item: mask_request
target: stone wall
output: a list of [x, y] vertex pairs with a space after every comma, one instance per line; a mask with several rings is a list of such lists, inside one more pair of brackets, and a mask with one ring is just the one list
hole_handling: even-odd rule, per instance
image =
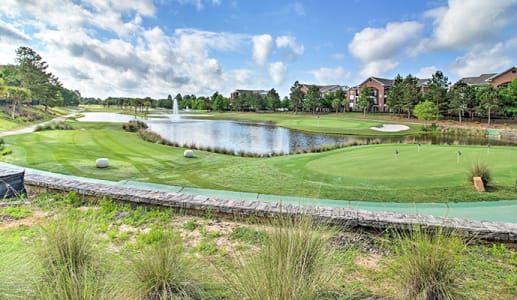
[[140, 189], [124, 187], [106, 183], [85, 181], [75, 178], [57, 177], [47, 174], [36, 174], [28, 172], [25, 177], [25, 182], [30, 192], [39, 189], [68, 192], [73, 191], [80, 195], [96, 197], [100, 198], [105, 196], [117, 201], [148, 205], [169, 207], [197, 213], [208, 211], [212, 213], [225, 215], [233, 217], [257, 217], [261, 218], [270, 217], [280, 214], [300, 214], [304, 213], [314, 215], [317, 219], [334, 224], [347, 227], [361, 227], [369, 229], [384, 229], [388, 228], [409, 229], [418, 224], [433, 228], [444, 227], [456, 229], [463, 235], [485, 240], [511, 242], [517, 242], [517, 224], [511, 223], [473, 221], [455, 218], [449, 218], [419, 215], [404, 214], [392, 212], [377, 212], [345, 208], [315, 207], [256, 201], [236, 201], [189, 194], [154, 191], [149, 189]]

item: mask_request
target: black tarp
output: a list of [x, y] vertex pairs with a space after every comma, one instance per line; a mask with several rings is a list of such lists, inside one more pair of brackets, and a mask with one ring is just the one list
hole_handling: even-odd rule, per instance
[[24, 179], [24, 171], [19, 172], [7, 171], [0, 171], [0, 199], [8, 198], [13, 197], [19, 196], [25, 194]]

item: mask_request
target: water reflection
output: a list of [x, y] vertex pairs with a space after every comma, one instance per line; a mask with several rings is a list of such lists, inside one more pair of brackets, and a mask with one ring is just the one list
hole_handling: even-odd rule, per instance
[[[451, 136], [387, 136], [370, 137], [312, 134], [275, 126], [270, 123], [263, 123], [217, 120], [206, 120], [182, 118], [173, 120], [169, 119], [154, 119], [144, 120], [148, 125], [150, 129], [170, 141], [181, 145], [194, 146], [198, 148], [216, 148], [228, 150], [236, 154], [240, 153], [269, 154], [273, 153], [284, 154], [306, 150], [312, 147], [319, 147], [325, 145], [332, 145], [354, 143], [406, 143], [468, 145], [509, 145], [517, 143], [511, 141], [487, 139], [483, 137]], [[85, 113], [85, 117], [80, 119], [80, 121], [126, 122], [135, 117], [126, 115], [107, 113]]]

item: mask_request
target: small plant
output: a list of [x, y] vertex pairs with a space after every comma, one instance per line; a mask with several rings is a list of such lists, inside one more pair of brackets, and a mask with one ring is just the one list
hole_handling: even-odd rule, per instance
[[231, 240], [238, 240], [244, 242], [255, 244], [263, 244], [266, 240], [268, 235], [264, 232], [248, 228], [249, 227], [242, 227], [240, 226], [233, 229], [229, 236], [230, 241]]
[[195, 230], [195, 229], [200, 226], [198, 225], [196, 220], [193, 219], [188, 221], [183, 225], [183, 229], [184, 228], [191, 231]]
[[0, 153], [3, 157], [4, 156], [8, 155], [12, 153], [12, 150], [10, 148], [6, 148], [5, 146], [5, 142], [2, 137], [1, 139], [0, 137]]
[[157, 244], [145, 246], [135, 256], [131, 258], [128, 266], [128, 270], [132, 277], [126, 293], [130, 293], [127, 298], [136, 299], [201, 299], [202, 291], [200, 282], [197, 275], [199, 268], [196, 267], [195, 261], [186, 256], [179, 234], [172, 232], [165, 232], [166, 237]]
[[460, 268], [462, 255], [466, 248], [466, 244], [462, 239], [452, 232], [441, 229], [431, 232], [416, 226], [410, 233], [404, 233], [398, 234], [395, 239], [395, 253], [397, 254], [393, 268], [393, 272], [399, 285], [402, 299], [421, 299], [425, 300], [438, 299], [461, 299], [462, 295], [459, 286], [459, 282], [462, 277]]
[[468, 173], [467, 178], [468, 181], [471, 182], [473, 181], [473, 177], [481, 177], [481, 179], [485, 187], [489, 184], [492, 178], [491, 177], [491, 173], [489, 168], [487, 164], [479, 161], [475, 161], [472, 165]]

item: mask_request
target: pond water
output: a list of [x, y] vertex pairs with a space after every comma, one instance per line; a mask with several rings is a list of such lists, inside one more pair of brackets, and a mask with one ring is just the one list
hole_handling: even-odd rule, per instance
[[[237, 154], [241, 152], [259, 154], [281, 153], [286, 154], [324, 145], [331, 145], [351, 143], [356, 141], [360, 143], [404, 143], [482, 145], [500, 145], [513, 144], [509, 141], [491, 140], [477, 137], [419, 136], [400, 136], [396, 137], [382, 136], [371, 136], [367, 137], [355, 136], [312, 134], [276, 126], [271, 123], [265, 123], [219, 120], [192, 119], [187, 116], [182, 117], [170, 116], [165, 118], [142, 120], [147, 123], [150, 129], [170, 141], [180, 145], [193, 146], [197, 148], [216, 148], [229, 150]], [[112, 113], [84, 113], [85, 117], [77, 119], [80, 121], [97, 122], [125, 122], [134, 119], [134, 116]]]

